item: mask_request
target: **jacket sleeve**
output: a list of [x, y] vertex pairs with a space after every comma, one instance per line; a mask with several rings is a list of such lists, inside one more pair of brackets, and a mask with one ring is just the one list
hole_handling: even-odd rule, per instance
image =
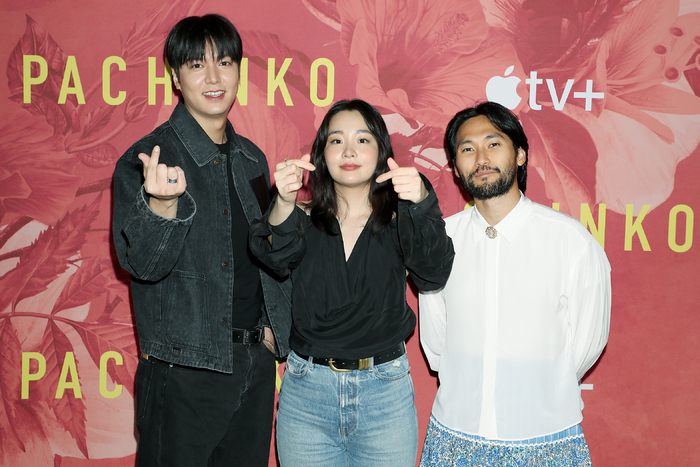
[[[262, 218], [253, 221], [250, 228], [249, 243], [252, 254], [279, 277], [286, 277], [290, 274], [290, 270], [295, 268], [303, 257], [306, 249], [305, 234], [309, 222], [308, 217], [302, 209], [297, 206], [283, 223], [276, 226], [270, 225], [269, 220], [270, 209]], [[276, 203], [276, 197], [271, 204], [271, 208]]]
[[445, 230], [445, 225], [439, 205], [438, 199], [429, 181], [421, 174], [424, 183], [429, 193], [425, 199], [418, 203], [403, 200], [399, 200], [398, 219], [398, 227], [399, 241], [404, 258], [404, 262], [414, 282], [419, 289], [425, 291], [436, 290], [444, 286], [449, 277], [454, 257], [454, 250], [452, 242]]
[[[120, 264], [136, 278], [146, 281], [158, 281], [167, 275], [173, 268], [179, 257], [186, 236], [192, 224], [196, 211], [194, 199], [186, 192], [179, 198], [177, 217], [173, 219], [164, 218], [154, 213], [148, 205], [148, 197], [143, 188], [143, 166], [137, 155], [136, 149], [131, 147], [117, 163], [114, 176], [113, 239]], [[146, 148], [141, 148], [141, 152], [145, 152]]]

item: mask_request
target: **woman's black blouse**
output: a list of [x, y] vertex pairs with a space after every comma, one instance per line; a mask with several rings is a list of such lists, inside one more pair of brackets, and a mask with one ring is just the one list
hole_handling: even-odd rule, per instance
[[[252, 223], [250, 233], [251, 252], [282, 278], [291, 273], [293, 286], [292, 299], [293, 323], [289, 345], [298, 354], [323, 358], [359, 359], [373, 356], [388, 350], [409, 336], [416, 324], [415, 315], [406, 302], [406, 269], [419, 289], [427, 291], [439, 289], [446, 283], [451, 270], [454, 253], [452, 242], [446, 233], [437, 198], [428, 181], [424, 179], [430, 195], [418, 204], [400, 200], [397, 216], [389, 225], [373, 235], [369, 222], [361, 233], [346, 263], [342, 235], [328, 235], [317, 229], [303, 210], [297, 207], [281, 225], [271, 226], [268, 221], [269, 213]], [[272, 244], [267, 240], [272, 234]], [[341, 227], [336, 223], [338, 234]]]

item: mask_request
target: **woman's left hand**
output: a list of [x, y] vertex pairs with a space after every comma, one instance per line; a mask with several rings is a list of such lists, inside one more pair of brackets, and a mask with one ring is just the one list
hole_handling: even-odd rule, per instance
[[388, 158], [387, 163], [390, 170], [377, 177], [376, 182], [381, 183], [391, 179], [394, 189], [400, 199], [411, 201], [417, 203], [423, 200], [428, 196], [428, 192], [418, 171], [415, 167], [400, 167], [393, 158]]

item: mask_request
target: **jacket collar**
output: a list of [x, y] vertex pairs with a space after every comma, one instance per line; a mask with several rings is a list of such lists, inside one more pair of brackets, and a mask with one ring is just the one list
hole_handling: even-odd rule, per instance
[[[182, 102], [179, 102], [171, 115], [169, 122], [188, 152], [200, 168], [212, 161], [219, 153], [218, 147], [205, 132], [190, 113]], [[238, 136], [235, 132], [232, 125], [227, 118], [226, 127], [226, 135], [231, 147], [231, 154], [239, 153], [248, 159], [254, 162], [258, 162], [257, 158], [245, 151]]]

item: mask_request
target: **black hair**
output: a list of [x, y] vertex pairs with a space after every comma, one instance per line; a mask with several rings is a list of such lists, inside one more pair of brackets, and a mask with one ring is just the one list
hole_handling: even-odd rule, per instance
[[456, 163], [456, 153], [457, 137], [459, 130], [463, 123], [472, 118], [479, 116], [486, 116], [496, 128], [507, 135], [513, 143], [516, 155], [521, 148], [525, 153], [525, 161], [522, 166], [518, 166], [517, 174], [518, 188], [524, 193], [526, 189], [528, 153], [529, 147], [528, 141], [521, 124], [515, 115], [505, 107], [495, 102], [487, 101], [465, 109], [456, 114], [449, 123], [446, 129], [444, 141], [445, 148], [453, 165]]
[[369, 199], [372, 210], [368, 223], [372, 223], [372, 233], [378, 232], [391, 221], [397, 209], [398, 203], [398, 198], [390, 181], [377, 184], [376, 179], [379, 175], [389, 170], [387, 162], [388, 158], [394, 158], [389, 133], [381, 114], [371, 105], [360, 99], [338, 101], [329, 109], [318, 130], [311, 151], [311, 161], [317, 169], [309, 173], [309, 184], [311, 191], [311, 200], [309, 205], [311, 220], [318, 229], [330, 235], [336, 235], [340, 233], [334, 228], [336, 217], [338, 213], [338, 196], [335, 189], [334, 181], [329, 172], [325, 157], [325, 149], [329, 133], [330, 120], [337, 114], [344, 111], [358, 111], [363, 118], [368, 129], [377, 140], [378, 148], [378, 154], [377, 165], [370, 181]]
[[242, 40], [235, 26], [226, 18], [217, 14], [208, 14], [203, 16], [190, 16], [179, 21], [171, 30], [166, 40], [164, 54], [169, 65], [175, 72], [178, 79], [180, 69], [183, 65], [196, 60], [204, 60], [207, 46], [211, 48], [215, 60], [225, 57], [230, 57], [239, 67], [242, 57]]

